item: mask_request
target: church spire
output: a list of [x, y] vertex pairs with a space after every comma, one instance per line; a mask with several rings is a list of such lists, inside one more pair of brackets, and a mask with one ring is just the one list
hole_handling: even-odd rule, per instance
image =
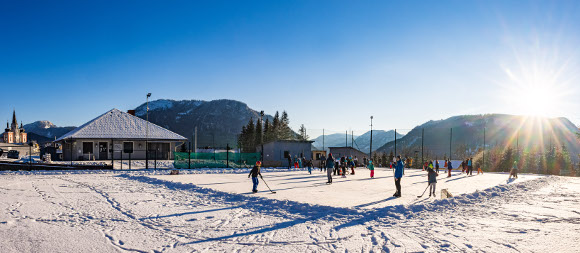
[[12, 125], [17, 127], [18, 125], [16, 118], [15, 111], [16, 110], [13, 110], [13, 114]]

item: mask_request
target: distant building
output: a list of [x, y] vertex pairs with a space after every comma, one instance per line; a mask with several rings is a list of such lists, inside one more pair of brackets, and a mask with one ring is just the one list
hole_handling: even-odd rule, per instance
[[21, 123], [19, 128], [16, 118], [15, 111], [13, 111], [13, 118], [11, 124], [9, 128], [8, 121], [5, 131], [3, 135], [3, 141], [4, 143], [15, 144], [20, 144], [28, 142], [27, 135], [23, 127], [23, 124]]
[[[162, 160], [173, 159], [173, 154], [175, 147], [180, 145], [188, 139], [180, 135], [130, 114], [121, 111], [117, 109], [113, 109], [105, 113], [64, 135], [55, 141], [62, 144], [63, 159], [67, 161], [70, 160], [102, 160], [137, 159], [141, 160], [146, 159], [146, 149], [149, 154], [149, 159], [158, 159]], [[147, 144], [148, 148], [144, 148]]]
[[357, 158], [359, 163], [362, 163], [363, 158], [368, 158], [368, 154], [351, 147], [329, 147], [330, 152], [334, 158], [339, 158], [343, 156], [348, 157]]
[[[282, 140], [277, 140], [279, 141], [274, 141], [264, 144], [264, 152], [263, 157], [264, 166], [269, 167], [284, 167], [288, 166], [288, 158], [293, 159], [297, 157], [303, 157], [309, 160], [312, 156], [311, 150], [313, 141]], [[258, 145], [257, 152], [261, 152], [261, 147], [262, 146]]]

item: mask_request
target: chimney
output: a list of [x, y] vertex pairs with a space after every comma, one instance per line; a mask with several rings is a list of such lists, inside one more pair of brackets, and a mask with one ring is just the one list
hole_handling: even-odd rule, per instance
[[128, 110], [127, 113], [131, 115], [135, 116], [135, 110]]

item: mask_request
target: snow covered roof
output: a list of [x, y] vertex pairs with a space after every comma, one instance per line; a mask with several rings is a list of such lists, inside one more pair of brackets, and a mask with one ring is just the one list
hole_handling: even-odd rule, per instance
[[79, 127], [64, 135], [55, 141], [60, 141], [64, 139], [137, 139], [162, 140], [183, 141], [187, 138], [152, 123], [148, 123], [148, 133], [146, 135], [147, 121], [117, 109], [113, 109], [105, 113]]

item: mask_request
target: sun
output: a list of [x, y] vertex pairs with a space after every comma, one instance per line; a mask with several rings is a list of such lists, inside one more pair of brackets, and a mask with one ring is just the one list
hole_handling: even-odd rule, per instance
[[520, 115], [534, 116], [553, 117], [562, 116], [563, 112], [569, 110], [570, 95], [573, 94], [576, 88], [573, 81], [577, 75], [576, 71], [571, 68], [568, 61], [561, 61], [556, 58], [548, 57], [545, 54], [537, 53], [526, 54], [527, 57], [517, 57], [517, 61], [509, 67], [503, 65], [502, 69], [505, 74], [504, 80], [500, 82], [499, 91], [505, 102], [506, 108], [503, 109], [507, 112]]

